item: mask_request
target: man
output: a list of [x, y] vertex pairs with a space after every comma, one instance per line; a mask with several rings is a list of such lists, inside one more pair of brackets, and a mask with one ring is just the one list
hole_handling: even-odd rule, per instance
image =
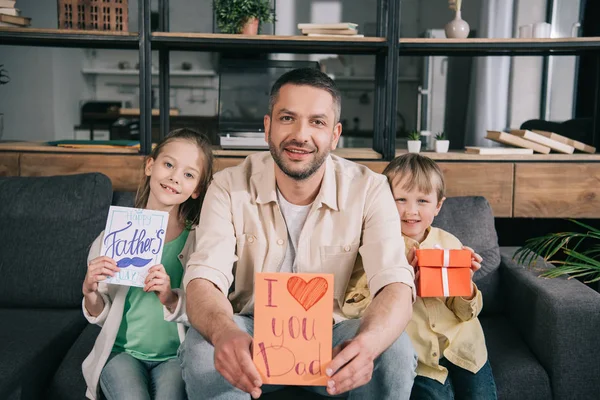
[[[264, 117], [265, 135], [271, 152], [252, 154], [242, 164], [217, 173], [207, 192], [201, 214], [195, 253], [190, 258], [184, 280], [187, 293], [187, 313], [192, 326], [179, 352], [189, 399], [245, 399], [280, 388], [262, 384], [260, 376], [252, 361], [253, 307], [254, 272], [334, 273], [334, 292], [333, 359], [326, 371], [329, 378], [327, 387], [305, 387], [322, 395], [330, 396], [344, 394], [357, 399], [408, 399], [415, 374], [416, 362], [413, 349], [404, 329], [411, 317], [414, 295], [413, 270], [406, 259], [400, 233], [400, 220], [386, 179], [365, 167], [329, 154], [336, 148], [342, 129], [340, 122], [341, 98], [333, 80], [315, 69], [298, 69], [282, 75], [271, 89], [269, 114]], [[370, 291], [376, 295], [361, 319], [347, 320], [340, 311], [347, 284], [353, 272], [362, 272], [363, 265], [369, 280]]]

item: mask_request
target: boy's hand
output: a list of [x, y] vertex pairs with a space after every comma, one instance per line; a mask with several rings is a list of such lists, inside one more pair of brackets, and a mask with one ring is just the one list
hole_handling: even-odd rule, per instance
[[[471, 279], [473, 276], [475, 271], [479, 270], [481, 267], [482, 258], [479, 254], [475, 253], [473, 249], [467, 246], [463, 246], [462, 249], [470, 251], [472, 253], [471, 260]], [[476, 294], [476, 289], [474, 284], [472, 282], [472, 289], [471, 296], [466, 300], [470, 300], [474, 298]]]
[[87, 272], [84, 281], [82, 290], [84, 296], [88, 295], [97, 291], [98, 289], [98, 282], [104, 281], [107, 277], [111, 277], [120, 270], [113, 259], [105, 256], [101, 256], [94, 259], [89, 262]]
[[149, 273], [145, 281], [145, 285], [143, 289], [146, 293], [152, 291], [156, 293], [161, 303], [171, 312], [176, 308], [178, 300], [178, 296], [171, 288], [170, 278], [162, 264], [158, 264], [149, 269]]
[[416, 247], [414, 247], [409, 250], [407, 257], [407, 259], [410, 265], [413, 266], [415, 273], [415, 285], [419, 286], [418, 285], [418, 281], [420, 277], [420, 272], [418, 266], [418, 262], [417, 264], [418, 259], [416, 255]]
[[475, 272], [481, 268], [482, 257], [479, 254], [475, 253], [473, 249], [467, 246], [463, 246], [462, 249], [470, 251], [472, 253], [471, 260], [471, 277], [473, 277], [474, 272]]

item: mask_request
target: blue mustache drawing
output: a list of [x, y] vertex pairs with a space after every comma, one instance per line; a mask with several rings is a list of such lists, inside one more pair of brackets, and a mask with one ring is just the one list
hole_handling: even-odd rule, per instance
[[117, 266], [120, 268], [125, 268], [131, 265], [135, 267], [143, 267], [147, 265], [148, 263], [152, 261], [152, 258], [148, 259], [141, 258], [137, 257], [129, 258], [130, 257], [125, 257], [123, 258], [117, 262]]

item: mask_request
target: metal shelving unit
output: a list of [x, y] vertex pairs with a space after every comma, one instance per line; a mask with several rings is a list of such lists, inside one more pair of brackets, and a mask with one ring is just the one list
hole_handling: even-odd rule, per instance
[[377, 0], [377, 37], [357, 38], [338, 38], [266, 35], [251, 36], [204, 33], [178, 33], [169, 31], [169, 0], [159, 0], [159, 32], [150, 33], [150, 0], [138, 0], [139, 19], [138, 32], [123, 33], [50, 29], [16, 28], [0, 28], [0, 44], [7, 45], [54, 47], [119, 49], [139, 49], [139, 62], [141, 153], [148, 154], [151, 150], [151, 116], [152, 50], [159, 50], [160, 122], [161, 136], [169, 132], [169, 90], [170, 86], [169, 53], [173, 51], [227, 52], [246, 53], [305, 53], [370, 55], [375, 57], [373, 150], [382, 155], [384, 160], [391, 160], [395, 155], [396, 111], [400, 56], [428, 56], [437, 55], [460, 56], [543, 56], [568, 55], [593, 55], [597, 59], [593, 125], [595, 147], [600, 145], [600, 38], [532, 39], [456, 39], [400, 38], [400, 0]]

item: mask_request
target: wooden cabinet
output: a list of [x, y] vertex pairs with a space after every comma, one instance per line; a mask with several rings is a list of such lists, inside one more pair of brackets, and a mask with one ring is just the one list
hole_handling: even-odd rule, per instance
[[[448, 197], [477, 195], [485, 197], [490, 204], [496, 217], [557, 218], [600, 218], [600, 155], [555, 155], [508, 158], [488, 157], [475, 157], [459, 153], [434, 154], [425, 153], [437, 161], [445, 175]], [[121, 191], [135, 191], [141, 177], [141, 169], [144, 157], [138, 154], [90, 154], [70, 152], [62, 153], [20, 151], [14, 152], [0, 151], [0, 176], [45, 176], [95, 172], [102, 172], [112, 180], [114, 189]], [[216, 156], [214, 166], [216, 171], [239, 164], [243, 161], [242, 157]], [[380, 174], [387, 165], [387, 161], [365, 160], [356, 160]]]

